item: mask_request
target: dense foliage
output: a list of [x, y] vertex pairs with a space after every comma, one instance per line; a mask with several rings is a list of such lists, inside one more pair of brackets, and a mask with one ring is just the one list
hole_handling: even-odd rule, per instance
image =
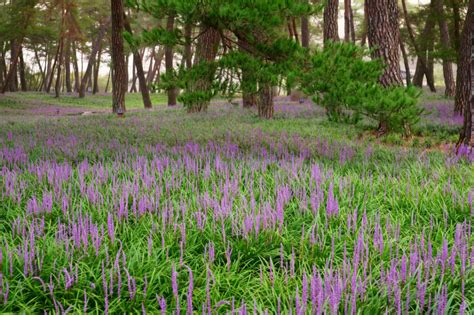
[[396, 87], [384, 88], [378, 81], [384, 65], [378, 60], [369, 60], [367, 49], [353, 44], [337, 43], [328, 43], [325, 48], [314, 53], [311, 59], [311, 63], [301, 77], [301, 83], [308, 95], [315, 95], [314, 101], [326, 108], [328, 117], [332, 120], [337, 121], [343, 120], [356, 122], [363, 116], [376, 120], [379, 124], [379, 129], [384, 132], [391, 131], [400, 131], [409, 132], [411, 127], [418, 122], [422, 111], [418, 106], [418, 98], [421, 92], [413, 87]]

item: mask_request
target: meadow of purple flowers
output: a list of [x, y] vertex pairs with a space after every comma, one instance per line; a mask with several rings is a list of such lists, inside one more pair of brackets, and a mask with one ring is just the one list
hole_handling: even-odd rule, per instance
[[474, 312], [474, 267], [473, 206], [474, 186], [473, 155], [464, 149], [456, 155], [433, 152], [421, 155], [417, 149], [389, 148], [350, 138], [350, 127], [328, 126], [316, 118], [305, 118], [312, 109], [303, 104], [303, 115], [283, 106], [280, 112], [285, 118], [262, 123], [247, 112], [233, 107], [211, 108], [210, 113], [186, 116], [178, 109], [134, 113], [121, 120], [107, 115], [46, 117], [22, 121], [0, 118], [0, 312], [113, 313], [215, 314], [368, 314], [387, 313], [466, 314]]

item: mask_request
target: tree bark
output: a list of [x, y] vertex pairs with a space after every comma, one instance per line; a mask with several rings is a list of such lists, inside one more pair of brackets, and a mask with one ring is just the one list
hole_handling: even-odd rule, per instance
[[[85, 97], [86, 88], [92, 72], [92, 68], [95, 62], [96, 56], [101, 47], [102, 41], [105, 35], [109, 22], [107, 21], [101, 25], [98, 36], [96, 40], [93, 45], [92, 49], [86, 69], [86, 70], [82, 77], [80, 86], [79, 87], [79, 95], [80, 99]], [[116, 0], [112, 0], [113, 3]], [[112, 49], [112, 53], [113, 55], [113, 51]]]
[[258, 109], [258, 113], [259, 117], [267, 119], [269, 119], [273, 118], [274, 110], [273, 95], [273, 91], [272, 86], [268, 83], [264, 83], [259, 92]]
[[113, 75], [112, 86], [112, 108], [114, 113], [120, 112], [124, 113], [126, 109], [125, 104], [125, 95], [127, 88], [127, 83], [126, 79], [127, 75], [127, 71], [124, 58], [124, 46], [122, 34], [124, 30], [124, 9], [123, 0], [111, 0], [111, 17], [112, 23], [111, 40], [112, 62]]
[[102, 47], [101, 47], [98, 52], [94, 68], [93, 83], [92, 95], [93, 94], [95, 94], [99, 92], [99, 74], [101, 59], [102, 51]]
[[351, 21], [351, 0], [344, 0], [344, 41], [348, 43], [351, 39], [351, 25], [350, 27]]
[[190, 69], [192, 66], [192, 35], [193, 29], [192, 24], [188, 23], [186, 23], [184, 27], [184, 34], [185, 40], [184, 51], [184, 55], [183, 57], [185, 60], [186, 69]]
[[25, 64], [23, 56], [23, 49], [20, 48], [20, 53], [19, 58], [20, 64], [19, 71], [20, 77], [20, 81], [21, 91], [25, 92], [28, 90], [25, 69]]
[[365, 0], [365, 4], [367, 15], [368, 37], [370, 49], [372, 47], [372, 58], [376, 59], [380, 59], [385, 63], [385, 68], [380, 80], [381, 84], [386, 87], [393, 85], [403, 85], [400, 70], [400, 60], [399, 51], [400, 39], [398, 15], [398, 5], [396, 0]]
[[432, 51], [428, 49], [428, 42], [431, 42], [432, 37], [432, 33], [434, 26], [434, 21], [432, 11], [430, 13], [425, 24], [425, 27], [421, 36], [422, 42], [422, 47], [419, 47], [415, 37], [413, 29], [412, 29], [405, 0], [402, 0], [402, 6], [404, 14], [404, 18], [410, 39], [417, 55], [417, 61], [415, 74], [413, 80], [413, 84], [421, 88], [423, 84], [423, 76], [425, 75], [427, 79], [427, 84], [432, 92], [437, 92], [434, 83], [434, 77], [432, 69], [430, 65], [429, 59], [426, 58], [426, 53]]
[[338, 12], [339, 0], [328, 0], [324, 8], [323, 27], [323, 31], [324, 43], [331, 41], [339, 41], [338, 28]]
[[309, 28], [309, 17], [305, 15], [304, 14], [301, 18], [301, 43], [302, 47], [307, 48], [309, 48], [310, 39]]
[[[173, 78], [174, 74], [174, 69], [173, 62], [174, 60], [173, 45], [167, 45], [165, 49], [165, 59], [166, 73], [169, 79]], [[177, 98], [177, 91], [175, 87], [171, 87], [167, 90], [168, 102], [168, 106], [175, 106]], [[167, 17], [167, 31], [171, 32], [174, 30], [174, 26], [175, 16], [172, 14]]]
[[[132, 46], [133, 57], [139, 83], [140, 90], [145, 108], [152, 108], [152, 105], [149, 93], [147, 82], [145, 78], [143, 67], [142, 58], [137, 48]], [[124, 25], [125, 29], [128, 33], [133, 34], [128, 18], [124, 15]]]
[[404, 45], [403, 40], [400, 40], [400, 47], [402, 54], [405, 68], [406, 78], [406, 85], [409, 86], [412, 84], [411, 81], [411, 76], [409, 62], [408, 56]]
[[462, 86], [457, 91], [456, 100], [460, 99], [464, 108], [464, 121], [458, 145], [462, 143], [466, 145], [474, 146], [474, 138], [472, 134], [474, 105], [474, 0], [470, 0], [467, 14], [463, 29], [460, 50], [460, 63], [458, 69], [458, 86]]
[[61, 47], [61, 41], [59, 41], [57, 47], [56, 52], [52, 66], [51, 71], [46, 87], [46, 93], [50, 94], [52, 84], [54, 77], [54, 73], [56, 69], [58, 59]]
[[70, 64], [71, 66], [71, 43], [70, 39], [66, 39], [65, 52], [64, 64], [65, 70], [65, 79], [66, 89], [67, 93], [72, 93], [71, 69]]
[[8, 90], [12, 91], [16, 91], [16, 86], [17, 84], [15, 83], [16, 79], [17, 66], [21, 47], [21, 44], [18, 44], [16, 40], [12, 40], [11, 43], [11, 56], [9, 69], [2, 89], [0, 93], [4, 93]]
[[55, 97], [58, 98], [60, 97], [61, 83], [61, 68], [63, 56], [64, 42], [64, 38], [61, 38], [60, 40], [59, 47], [59, 51], [57, 59], [57, 71], [55, 87]]
[[[220, 34], [218, 30], [211, 27], [203, 26], [197, 43], [196, 52], [194, 62], [194, 66], [202, 65], [204, 63], [208, 63], [208, 68], [204, 76], [201, 76], [192, 82], [190, 82], [189, 92], [203, 95], [210, 94], [215, 71], [215, 67], [211, 63], [216, 59], [220, 41]], [[190, 112], [199, 112], [207, 110], [209, 103], [208, 99], [203, 99], [203, 100], [193, 103], [192, 106], [188, 106], [187, 111]]]
[[79, 92], [80, 86], [80, 79], [78, 62], [76, 46], [75, 47], [75, 42], [72, 42], [72, 56], [74, 75], [74, 90], [77, 92]]
[[[470, 83], [471, 75], [470, 70], [471, 46], [470, 39], [472, 35], [471, 32], [471, 28], [474, 23], [474, 19], [473, 15], [474, 9], [474, 0], [471, 0], [469, 4], [468, 15], [467, 13], [462, 33], [459, 52], [459, 58], [457, 70], [457, 81], [454, 112], [462, 114], [469, 108], [469, 102], [471, 95], [471, 81]], [[466, 132], [463, 132], [462, 136], [466, 136]], [[468, 112], [467, 115], [471, 115]]]
[[454, 41], [453, 39], [454, 46], [457, 52], [459, 50], [461, 38], [461, 26], [462, 22], [460, 12], [460, 1], [462, 0], [450, 0], [453, 12], [453, 25]]
[[432, 0], [433, 9], [437, 18], [440, 31], [441, 44], [443, 51], [443, 72], [445, 84], [445, 96], [449, 97], [453, 97], [455, 94], [455, 84], [453, 74], [453, 70], [452, 63], [449, 57], [445, 55], [449, 52], [451, 46], [451, 42], [448, 25], [446, 19], [444, 15], [444, 0]]

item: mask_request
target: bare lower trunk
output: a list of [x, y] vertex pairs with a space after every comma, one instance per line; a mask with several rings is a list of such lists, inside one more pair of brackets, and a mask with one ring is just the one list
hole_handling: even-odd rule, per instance
[[93, 45], [91, 53], [85, 73], [83, 75], [79, 89], [79, 97], [81, 98], [85, 97], [86, 88], [92, 72], [92, 68], [95, 62], [97, 53], [100, 50], [103, 38], [104, 38], [106, 30], [109, 24], [109, 22], [107, 21], [101, 25], [98, 36], [96, 40]]
[[17, 81], [16, 77], [17, 67], [21, 46], [22, 45], [15, 40], [11, 40], [11, 54], [10, 65], [1, 93], [5, 93], [8, 90], [12, 91], [16, 91], [16, 89], [17, 83], [14, 81]]
[[453, 74], [453, 70], [452, 63], [450, 59], [447, 55], [451, 47], [451, 42], [448, 25], [446, 19], [444, 15], [445, 8], [444, 7], [444, 0], [432, 0], [433, 7], [435, 12], [438, 19], [438, 23], [440, 31], [441, 46], [444, 52], [443, 63], [443, 72], [445, 84], [445, 96], [452, 97], [455, 95], [455, 84]]
[[305, 15], [301, 17], [301, 43], [302, 47], [307, 48], [309, 48], [310, 39], [309, 32], [309, 20], [308, 16]]
[[[472, 24], [474, 24], [474, 18], [472, 15], [474, 11], [474, 5], [472, 0], [470, 3], [468, 14], [464, 26], [461, 38], [459, 53], [459, 58], [457, 70], [457, 82], [454, 112], [463, 114], [465, 110], [469, 108], [469, 103], [471, 96], [470, 67], [471, 57], [470, 52], [471, 46], [470, 39], [472, 35], [471, 30]], [[466, 132], [462, 132], [462, 137], [466, 137]], [[473, 113], [467, 113], [467, 115], [471, 115]]]
[[422, 87], [423, 79], [423, 75], [426, 75], [428, 85], [432, 91], [435, 90], [434, 81], [434, 77], [430, 74], [429, 61], [426, 57], [426, 53], [431, 50], [427, 50], [428, 44], [427, 45], [428, 39], [433, 37], [432, 31], [434, 27], [434, 20], [431, 11], [427, 20], [421, 38], [423, 39], [421, 47], [417, 42], [410, 22], [407, 8], [405, 0], [402, 0], [402, 5], [404, 16], [405, 22], [408, 32], [410, 40], [414, 48], [418, 58], [416, 70], [413, 82], [415, 86]]
[[192, 66], [192, 34], [193, 28], [191, 24], [187, 22], [184, 27], [184, 34], [185, 40], [184, 51], [184, 55], [183, 57], [185, 60], [186, 69], [190, 69]]
[[59, 99], [61, 87], [61, 68], [63, 56], [64, 43], [64, 39], [62, 37], [60, 40], [59, 48], [59, 52], [57, 60], [57, 71], [55, 87], [55, 97]]
[[95, 65], [94, 73], [93, 88], [92, 93], [95, 94], [99, 92], [99, 72], [101, 60], [102, 50], [100, 48], [97, 54], [97, 59]]
[[194, 94], [201, 99], [194, 101], [190, 104], [186, 104], [188, 112], [199, 112], [207, 110], [212, 94], [211, 88], [215, 72], [215, 66], [213, 63], [217, 55], [220, 39], [220, 35], [219, 31], [213, 28], [204, 26], [197, 43], [195, 60], [194, 61], [194, 66], [202, 66], [206, 75], [201, 76], [192, 82], [190, 82], [190, 87], [188, 92]]
[[[170, 80], [174, 75], [174, 68], [173, 63], [174, 59], [173, 46], [168, 44], [165, 49], [165, 54], [166, 74]], [[174, 86], [167, 89], [168, 102], [168, 106], [175, 106], [177, 99], [177, 91]], [[175, 19], [174, 15], [170, 15], [167, 20], [167, 30], [171, 33], [174, 29], [174, 23]]]
[[75, 43], [74, 41], [72, 44], [72, 56], [74, 75], [74, 88], [75, 92], [79, 92], [80, 84], [79, 66], [78, 65], [77, 53]]
[[65, 51], [65, 58], [64, 62], [65, 72], [65, 79], [66, 89], [67, 93], [72, 93], [71, 69], [71, 44], [69, 39], [66, 40]]
[[112, 62], [113, 75], [112, 86], [112, 108], [114, 113], [125, 112], [126, 108], [125, 105], [125, 95], [127, 88], [127, 71], [124, 58], [124, 46], [122, 34], [124, 30], [124, 9], [122, 0], [111, 0], [111, 17], [112, 23], [111, 40]]
[[[142, 57], [139, 52], [135, 47], [132, 47], [134, 62], [139, 83], [140, 90], [145, 108], [152, 108], [152, 105], [149, 93], [147, 82], [145, 78], [144, 72], [143, 68]], [[124, 26], [126, 31], [132, 34], [132, 30], [127, 17], [124, 15]]]
[[267, 119], [271, 119], [272, 118], [274, 113], [273, 92], [272, 86], [268, 83], [264, 83], [259, 93], [258, 108], [258, 113], [259, 117]]
[[328, 41], [339, 41], [338, 28], [338, 10], [339, 0], [328, 0], [324, 9], [323, 35], [324, 40], [325, 44]]
[[411, 76], [409, 63], [408, 56], [406, 51], [405, 46], [402, 40], [400, 42], [400, 48], [402, 53], [405, 69], [406, 85], [409, 86], [411, 85]]
[[23, 56], [23, 51], [24, 50], [20, 49], [20, 53], [19, 58], [20, 64], [19, 71], [20, 77], [20, 81], [21, 91], [25, 91], [24, 92], [28, 90], [26, 76], [25, 64]]
[[385, 87], [393, 85], [402, 85], [403, 83], [401, 78], [399, 49], [400, 41], [398, 10], [398, 4], [396, 0], [366, 0], [365, 5], [368, 19], [367, 21], [369, 46], [373, 49], [372, 54], [372, 58], [377, 59], [381, 59], [385, 65], [384, 71], [380, 79], [380, 83]]
[[[460, 65], [458, 68], [458, 79], [459, 77], [458, 85], [462, 85], [466, 89], [458, 89], [458, 94], [456, 98], [461, 98], [464, 102], [464, 119], [463, 126], [458, 144], [462, 143], [474, 147], [474, 138], [472, 133], [474, 105], [474, 0], [470, 0], [469, 6], [463, 30], [460, 49]], [[461, 68], [466, 65], [467, 70]]]

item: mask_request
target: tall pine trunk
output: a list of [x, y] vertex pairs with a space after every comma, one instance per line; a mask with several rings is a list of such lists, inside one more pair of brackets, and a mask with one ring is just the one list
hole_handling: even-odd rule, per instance
[[365, 2], [367, 17], [368, 35], [369, 45], [372, 49], [372, 58], [376, 59], [380, 59], [385, 63], [385, 68], [380, 80], [381, 84], [387, 87], [393, 85], [403, 85], [400, 70], [400, 56], [399, 52], [400, 36], [399, 27], [398, 4], [396, 0], [366, 0]]
[[426, 55], [428, 53], [432, 51], [428, 49], [428, 41], [434, 40], [432, 32], [435, 25], [433, 16], [431, 11], [425, 23], [425, 26], [421, 36], [422, 41], [422, 45], [419, 46], [414, 34], [414, 32], [411, 25], [405, 0], [402, 0], [402, 5], [406, 27], [408, 31], [409, 37], [417, 55], [417, 61], [416, 68], [413, 80], [413, 84], [421, 88], [423, 84], [423, 77], [426, 76], [427, 80], [427, 85], [430, 87], [431, 91], [436, 92], [434, 84], [434, 78], [432, 68], [430, 68], [430, 62]]
[[[474, 0], [471, 0], [469, 4], [468, 15], [467, 13], [462, 32], [459, 53], [459, 58], [457, 70], [457, 81], [454, 112], [462, 114], [469, 108], [469, 103], [472, 91], [471, 92], [470, 71], [471, 45], [470, 40], [472, 35], [471, 31], [471, 27], [474, 27], [474, 6]], [[461, 136], [463, 137], [468, 136], [464, 130]], [[467, 117], [464, 121], [466, 126], [466, 119], [469, 120]], [[470, 114], [468, 112], [465, 116]], [[464, 140], [463, 138], [460, 142]]]
[[99, 75], [100, 65], [101, 61], [102, 49], [100, 48], [97, 54], [96, 62], [94, 68], [93, 85], [92, 94], [95, 94], [99, 92]]
[[[140, 92], [141, 92], [144, 105], [145, 108], [152, 108], [152, 105], [149, 93], [148, 87], [143, 68], [142, 57], [136, 47], [132, 47], [134, 62], [136, 69], [136, 76], [138, 77], [139, 85]], [[132, 34], [132, 30], [127, 16], [124, 16], [124, 26], [126, 31]]]
[[434, 10], [438, 19], [438, 23], [440, 31], [441, 44], [443, 51], [443, 72], [445, 84], [445, 96], [452, 97], [455, 95], [455, 84], [453, 74], [453, 69], [452, 62], [449, 56], [445, 56], [449, 51], [451, 47], [451, 42], [448, 25], [445, 16], [444, 0], [432, 0]]
[[[86, 89], [91, 75], [93, 66], [95, 63], [97, 52], [100, 50], [103, 38], [104, 38], [109, 22], [107, 21], [101, 25], [98, 36], [96, 40], [93, 44], [92, 50], [89, 59], [86, 69], [85, 73], [83, 75], [79, 88], [79, 97], [84, 98], [86, 93]], [[116, 0], [112, 0], [113, 3]]]
[[472, 134], [474, 105], [474, 0], [470, 0], [467, 14], [463, 29], [460, 47], [460, 62], [458, 68], [458, 88], [456, 98], [456, 102], [458, 106], [464, 106], [464, 119], [463, 126], [458, 144], [464, 143], [462, 144], [474, 146], [474, 138]]
[[75, 42], [73, 42], [72, 45], [72, 56], [74, 75], [74, 88], [75, 92], [79, 92], [80, 86], [80, 82], [79, 67], [78, 63], [77, 52], [75, 44]]
[[71, 42], [68, 38], [66, 41], [65, 50], [64, 62], [65, 72], [65, 79], [66, 89], [67, 93], [72, 93], [71, 69]]
[[188, 23], [186, 23], [184, 27], [184, 36], [185, 38], [184, 53], [183, 57], [185, 60], [186, 69], [190, 69], [192, 66], [192, 35], [193, 29], [192, 24]]
[[326, 4], [324, 9], [323, 26], [323, 30], [324, 44], [328, 41], [339, 41], [338, 28], [338, 12], [339, 0], [328, 0]]
[[198, 95], [206, 95], [202, 99], [194, 102], [188, 106], [187, 111], [190, 112], [199, 112], [207, 110], [209, 103], [209, 97], [215, 72], [215, 66], [212, 64], [217, 56], [220, 40], [220, 34], [218, 30], [214, 28], [206, 26], [202, 26], [197, 44], [194, 63], [194, 66], [203, 66], [207, 68], [204, 75], [197, 78], [192, 82], [190, 83], [189, 92]]
[[120, 112], [124, 113], [126, 109], [125, 104], [125, 95], [127, 88], [127, 71], [125, 63], [124, 44], [123, 40], [124, 22], [124, 9], [123, 0], [111, 0], [111, 17], [112, 23], [111, 40], [112, 62], [113, 75], [112, 86], [112, 108], [114, 113]]
[[273, 118], [274, 111], [273, 94], [273, 89], [270, 83], [263, 83], [261, 87], [259, 92], [258, 109], [258, 113], [259, 117], [267, 119], [269, 119]]
[[[166, 73], [169, 79], [172, 79], [174, 75], [174, 69], [173, 62], [174, 60], [173, 45], [167, 45], [165, 49], [165, 57]], [[175, 86], [168, 88], [167, 92], [168, 100], [168, 106], [175, 106], [177, 98], [177, 91]], [[175, 16], [172, 14], [167, 17], [167, 31], [172, 32], [174, 29]]]
[[406, 51], [405, 46], [402, 39], [401, 41], [400, 39], [400, 47], [402, 54], [405, 68], [406, 78], [406, 85], [409, 86], [411, 85], [411, 75], [409, 62], [408, 55]]
[[20, 49], [19, 59], [20, 65], [19, 69], [20, 81], [21, 91], [25, 92], [28, 90], [26, 76], [26, 68], [23, 55], [23, 49]]
[[301, 18], [301, 43], [302, 47], [307, 48], [309, 48], [310, 39], [309, 24], [309, 18], [307, 15], [303, 15]]

